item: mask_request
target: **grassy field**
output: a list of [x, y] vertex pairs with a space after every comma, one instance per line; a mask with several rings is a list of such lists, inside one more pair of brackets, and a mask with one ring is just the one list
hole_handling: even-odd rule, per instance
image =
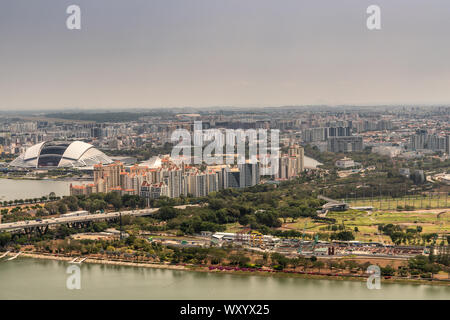
[[439, 197], [425, 197], [415, 196], [399, 198], [377, 198], [355, 199], [347, 199], [346, 202], [352, 207], [361, 207], [372, 206], [376, 210], [396, 210], [400, 205], [403, 209], [406, 206], [414, 207], [414, 209], [423, 209], [446, 208], [450, 208], [450, 199], [442, 195]]
[[[415, 229], [418, 225], [422, 227], [422, 234], [427, 233], [437, 233], [441, 235], [450, 234], [450, 212], [443, 214], [438, 217], [439, 209], [435, 212], [403, 212], [381, 211], [375, 211], [371, 213], [365, 211], [353, 210], [349, 210], [344, 212], [331, 212], [326, 216], [337, 220], [336, 224], [340, 225], [344, 224], [347, 228], [354, 230], [356, 226], [359, 231], [354, 233], [356, 240], [363, 241], [367, 241], [391, 243], [391, 239], [387, 236], [378, 234], [378, 224], [392, 224], [399, 225], [404, 229], [411, 228]], [[307, 218], [300, 218], [295, 221], [289, 220], [283, 226], [283, 230], [291, 230], [303, 231], [306, 222], [305, 233], [330, 232], [325, 229], [328, 224], [320, 222], [315, 222], [311, 219]]]
[[[450, 234], [450, 212], [442, 215], [437, 219], [438, 213], [421, 212], [393, 212], [379, 211], [368, 214], [367, 212], [352, 210], [344, 212], [331, 212], [328, 217], [337, 219], [337, 224], [343, 224], [353, 230], [357, 227], [359, 231], [355, 233], [356, 240], [365, 241], [381, 241], [389, 243], [390, 237], [383, 235], [378, 235], [378, 224], [388, 224], [390, 223], [398, 225], [405, 229], [410, 228], [415, 228], [420, 225], [423, 229], [422, 233], [427, 233]], [[308, 226], [306, 232], [324, 232], [325, 223], [315, 223], [308, 219], [299, 219], [294, 223], [289, 223], [285, 226], [291, 229], [295, 229], [302, 230], [306, 221]]]
[[[373, 212], [352, 209], [342, 212], [328, 212], [327, 217], [336, 219], [336, 225], [345, 225], [346, 229], [354, 231], [357, 227], [358, 232], [354, 232], [356, 240], [392, 243], [389, 236], [378, 234], [378, 225], [383, 224], [389, 224], [400, 225], [402, 229], [414, 229], [418, 226], [422, 226], [422, 234], [436, 233], [442, 236], [450, 235], [450, 210], [445, 210], [450, 207], [450, 200], [443, 195], [440, 196], [426, 197], [382, 198], [366, 199], [348, 200], [350, 207], [374, 207]], [[304, 229], [307, 234], [330, 232], [327, 223], [315, 221], [309, 218], [299, 218], [294, 221], [290, 219], [283, 223], [282, 230], [294, 230], [302, 232]], [[226, 232], [237, 232], [243, 229], [239, 223], [227, 224]], [[405, 211], [405, 205], [408, 206]]]
[[224, 231], [230, 233], [235, 233], [241, 230], [242, 230], [242, 226], [237, 222], [235, 223], [230, 223], [226, 225], [227, 227], [228, 228]]

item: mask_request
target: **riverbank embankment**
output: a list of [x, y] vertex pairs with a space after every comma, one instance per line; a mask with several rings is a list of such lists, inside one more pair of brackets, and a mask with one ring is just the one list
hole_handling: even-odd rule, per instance
[[[309, 272], [301, 271], [280, 271], [269, 269], [259, 269], [239, 268], [216, 266], [201, 266], [182, 264], [173, 264], [157, 263], [141, 262], [125, 261], [117, 259], [106, 259], [95, 257], [85, 257], [84, 263], [98, 264], [120, 266], [163, 269], [185, 271], [205, 272], [214, 273], [223, 273], [239, 275], [272, 276], [279, 277], [290, 277], [310, 279], [331, 280], [362, 281], [367, 281], [367, 275], [353, 274]], [[386, 278], [382, 276], [382, 282], [395, 283], [402, 283], [445, 286], [450, 286], [450, 280], [426, 279], [418, 279], [391, 277]], [[65, 256], [56, 254], [23, 252], [20, 256], [29, 258], [53, 260], [71, 262], [75, 256]], [[13, 256], [18, 253], [10, 252], [7, 256]]]

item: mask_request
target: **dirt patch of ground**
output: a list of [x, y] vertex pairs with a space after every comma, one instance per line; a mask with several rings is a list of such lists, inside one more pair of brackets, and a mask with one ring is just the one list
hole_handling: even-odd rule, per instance
[[372, 264], [374, 264], [378, 265], [382, 267], [386, 267], [388, 265], [398, 268], [400, 266], [406, 266], [408, 261], [399, 259], [379, 258], [355, 257], [343, 257], [339, 259], [340, 261], [345, 260], [353, 260], [361, 264], [368, 262]]
[[439, 208], [441, 209], [419, 209], [410, 211], [404, 210], [398, 211], [396, 210], [392, 210], [392, 212], [411, 213], [424, 213], [441, 214], [445, 214], [450, 213], [450, 209], [445, 209]]

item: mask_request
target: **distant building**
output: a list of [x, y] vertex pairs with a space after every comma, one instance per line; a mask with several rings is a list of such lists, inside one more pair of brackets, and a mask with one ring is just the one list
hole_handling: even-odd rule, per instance
[[415, 134], [411, 136], [410, 141], [410, 149], [414, 151], [421, 150], [425, 150], [423, 149], [430, 150], [436, 152], [447, 152], [447, 154], [449, 150], [449, 146], [450, 140], [449, 142], [448, 136], [442, 136], [435, 134], [428, 134], [427, 130], [417, 130]]
[[314, 142], [325, 141], [327, 138], [327, 133], [326, 128], [322, 127], [318, 128], [311, 128], [305, 129], [302, 133], [302, 137], [303, 141], [307, 143]]
[[400, 147], [390, 146], [374, 146], [376, 147], [372, 147], [372, 152], [375, 153], [382, 155], [391, 157], [392, 158], [397, 156], [401, 154], [401, 149]]
[[239, 188], [240, 186], [240, 173], [239, 169], [235, 168], [233, 168], [226, 171], [225, 179], [225, 183], [226, 187], [224, 188]]
[[415, 182], [413, 183], [419, 184], [424, 183], [426, 179], [426, 177], [423, 170], [414, 170], [412, 173], [411, 170], [408, 168], [400, 168], [399, 171], [400, 175], [405, 176], [403, 177], [409, 178]]
[[295, 144], [289, 147], [289, 157], [294, 158], [295, 160], [295, 170], [297, 175], [301, 174], [304, 170], [304, 149], [297, 145]]
[[400, 168], [399, 170], [399, 174], [405, 177], [409, 178], [410, 176], [410, 169], [408, 168]]
[[109, 165], [104, 165], [100, 164], [94, 165], [94, 183], [100, 180], [106, 181], [105, 189], [106, 188], [105, 192], [109, 192], [109, 189], [119, 187], [121, 186], [121, 172], [123, 172], [124, 167], [121, 162], [116, 162]]
[[351, 158], [345, 157], [344, 158], [336, 161], [335, 165], [339, 168], [349, 168], [354, 167], [356, 166], [355, 162]]
[[144, 198], [146, 201], [147, 206], [149, 206], [151, 198], [152, 199], [157, 199], [161, 197], [168, 197], [169, 193], [168, 188], [166, 184], [162, 182], [153, 184], [149, 184], [148, 182], [144, 181], [141, 187], [141, 189], [140, 196]]
[[450, 137], [448, 134], [445, 138], [445, 152], [448, 154], [446, 155], [450, 155]]
[[305, 168], [304, 163], [304, 149], [297, 145], [293, 145], [289, 147], [288, 154], [283, 154], [279, 159], [278, 171], [274, 178], [279, 179], [283, 179], [281, 180], [289, 179], [300, 176], [302, 172], [303, 172]]
[[411, 138], [410, 142], [411, 150], [418, 150], [425, 149], [427, 138], [428, 135], [426, 130], [417, 130], [416, 132]]
[[327, 151], [337, 153], [342, 152], [361, 152], [363, 149], [363, 138], [360, 136], [350, 136], [346, 137], [333, 137], [329, 139], [328, 140]]
[[89, 195], [91, 194], [100, 192], [95, 184], [79, 185], [75, 185], [70, 184], [70, 195], [75, 195], [73, 196], [80, 195]]
[[351, 136], [352, 128], [350, 127], [317, 127], [313, 128], [309, 128], [302, 131], [302, 138], [304, 142], [308, 143], [315, 142], [325, 141], [331, 137], [338, 137]]
[[415, 182], [413, 183], [419, 184], [424, 183], [426, 179], [425, 175], [423, 170], [415, 170], [413, 174], [412, 176], [411, 174], [411, 179]]
[[322, 211], [324, 211], [324, 212], [328, 210], [331, 211], [344, 211], [348, 210], [349, 207], [348, 204], [340, 202], [328, 202], [322, 206]]
[[257, 162], [255, 163], [251, 163], [239, 164], [238, 167], [240, 172], [239, 183], [240, 188], [243, 188], [253, 186], [259, 183], [259, 176], [260, 178], [259, 170], [260, 172], [259, 163]]

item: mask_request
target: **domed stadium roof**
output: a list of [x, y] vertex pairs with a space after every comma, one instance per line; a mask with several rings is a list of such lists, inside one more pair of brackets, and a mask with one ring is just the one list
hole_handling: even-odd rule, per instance
[[69, 167], [80, 168], [87, 167], [91, 167], [97, 163], [108, 164], [113, 162], [110, 158], [90, 144], [80, 141], [75, 141], [71, 142], [42, 142], [32, 146], [17, 158], [10, 163], [10, 166], [17, 167], [28, 168]]

